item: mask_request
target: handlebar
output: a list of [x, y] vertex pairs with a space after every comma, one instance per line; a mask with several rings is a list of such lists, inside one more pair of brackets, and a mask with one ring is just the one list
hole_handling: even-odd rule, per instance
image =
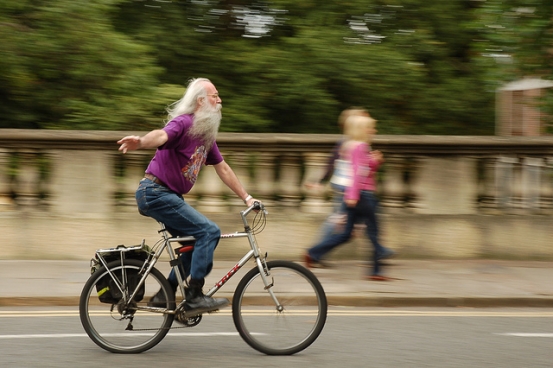
[[[240, 212], [244, 226], [246, 231], [251, 231], [253, 235], [260, 233], [264, 229], [266, 222], [266, 216], [268, 213], [266, 210], [264, 205], [259, 201], [254, 201], [254, 203], [250, 206], [244, 210]], [[254, 211], [255, 213], [251, 226], [246, 218], [250, 212]]]
[[268, 213], [268, 212], [265, 208], [265, 207], [262, 203], [258, 201], [254, 201], [254, 203], [241, 213], [243, 213], [244, 217], [252, 211], [256, 211], [254, 212], [262, 211], [266, 216]]
[[257, 210], [257, 211], [261, 210], [262, 211], [266, 214], [268, 214], [268, 212], [265, 208], [264, 204], [258, 201], [255, 201], [252, 206], [253, 208], [253, 210]]

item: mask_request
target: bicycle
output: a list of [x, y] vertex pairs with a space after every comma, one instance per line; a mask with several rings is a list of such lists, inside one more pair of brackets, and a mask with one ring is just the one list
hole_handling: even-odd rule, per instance
[[[177, 271], [182, 265], [177, 254], [193, 251], [194, 237], [171, 237], [162, 222], [159, 222], [161, 239], [150, 249], [143, 240], [140, 246], [98, 249], [91, 263], [93, 273], [84, 286], [80, 297], [79, 312], [82, 325], [91, 340], [105, 350], [115, 353], [140, 353], [150, 349], [162, 341], [172, 327], [174, 320], [186, 327], [194, 327], [202, 321], [202, 314], [189, 315], [184, 311], [186, 279]], [[257, 202], [240, 213], [244, 226], [244, 231], [220, 235], [221, 239], [247, 237], [251, 249], [205, 294], [211, 297], [253, 257], [256, 265], [241, 278], [233, 294], [231, 305], [234, 324], [242, 339], [253, 348], [267, 355], [292, 355], [309, 347], [319, 336], [326, 322], [328, 305], [323, 287], [314, 274], [302, 265], [286, 260], [267, 260], [267, 254], [262, 255], [254, 237], [265, 228], [267, 212], [261, 203]], [[164, 276], [155, 266], [165, 249], [168, 253], [170, 266], [176, 271], [181, 299], [177, 306], [175, 294]], [[165, 296], [166, 306], [148, 306], [148, 300], [161, 289]], [[256, 214], [251, 228], [246, 218], [253, 210]], [[110, 287], [110, 298], [99, 300]], [[179, 247], [173, 250], [172, 243], [178, 243]]]

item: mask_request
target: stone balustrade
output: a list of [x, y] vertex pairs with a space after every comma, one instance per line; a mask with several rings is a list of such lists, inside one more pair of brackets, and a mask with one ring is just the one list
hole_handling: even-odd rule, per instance
[[[553, 212], [553, 137], [437, 136], [383, 136], [376, 137], [373, 148], [383, 151], [386, 161], [379, 173], [379, 193], [382, 207], [382, 237], [387, 245], [398, 250], [404, 257], [440, 257], [553, 258], [553, 246], [549, 245], [551, 216]], [[1, 129], [0, 137], [0, 228], [9, 244], [0, 251], [0, 258], [79, 257], [83, 255], [66, 256], [68, 244], [85, 241], [87, 253], [113, 242], [139, 242], [142, 231], [155, 236], [156, 222], [137, 215], [134, 192], [154, 151], [135, 151], [122, 156], [115, 141], [126, 135], [145, 132], [23, 130]], [[332, 208], [332, 194], [328, 188], [309, 189], [303, 184], [317, 180], [323, 175], [330, 152], [341, 136], [309, 134], [258, 134], [220, 133], [218, 143], [224, 156], [250, 193], [268, 205], [273, 218], [269, 224], [268, 247], [281, 256], [295, 258], [317, 239], [317, 228]], [[213, 168], [207, 167], [202, 169], [194, 189], [184, 197], [197, 208], [225, 226], [240, 225], [236, 214], [244, 205], [218, 178]], [[366, 241], [360, 238], [336, 253], [337, 257], [367, 257]], [[35, 250], [32, 256], [18, 247], [23, 234]]]

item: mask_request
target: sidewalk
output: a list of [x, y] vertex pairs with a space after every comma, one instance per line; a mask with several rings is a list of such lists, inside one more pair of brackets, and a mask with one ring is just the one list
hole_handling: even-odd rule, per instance
[[[393, 277], [393, 281], [378, 282], [362, 279], [367, 266], [359, 261], [332, 261], [330, 269], [312, 269], [323, 285], [330, 305], [353, 306], [371, 306], [404, 307], [410, 306], [431, 307], [553, 307], [553, 262], [474, 260], [451, 261], [435, 260], [430, 261], [393, 259], [386, 262], [385, 271], [388, 276]], [[87, 261], [34, 261], [5, 260], [0, 262], [0, 307], [77, 305], [81, 289], [90, 275], [90, 268]], [[206, 282], [205, 291], [228, 272], [235, 262], [215, 260], [215, 267]], [[251, 261], [225, 284], [216, 295], [230, 297], [243, 274], [254, 266]], [[167, 271], [164, 263], [159, 268], [165, 275]]]

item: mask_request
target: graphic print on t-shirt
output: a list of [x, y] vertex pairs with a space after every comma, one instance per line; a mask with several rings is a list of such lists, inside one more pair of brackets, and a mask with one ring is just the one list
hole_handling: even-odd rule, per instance
[[203, 145], [196, 148], [194, 153], [191, 157], [188, 163], [185, 167], [181, 169], [183, 175], [190, 183], [195, 184], [198, 175], [203, 164], [205, 163], [207, 156], [206, 148]]

